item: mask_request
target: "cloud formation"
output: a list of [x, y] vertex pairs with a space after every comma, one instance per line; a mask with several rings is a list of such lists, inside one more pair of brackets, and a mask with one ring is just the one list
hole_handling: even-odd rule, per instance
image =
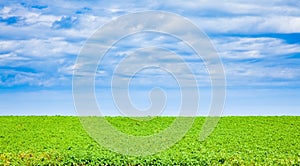
[[[94, 33], [99, 27], [121, 15], [146, 10], [159, 10], [173, 12], [185, 16], [202, 29], [210, 36], [224, 63], [229, 86], [299, 86], [299, 66], [300, 42], [295, 41], [294, 36], [300, 33], [300, 6], [299, 1], [275, 1], [271, 3], [267, 1], [258, 1], [244, 2], [240, 1], [222, 2], [202, 0], [185, 2], [176, 0], [161, 2], [157, 1], [137, 2], [132, 3], [126, 2], [115, 3], [111, 1], [88, 2], [84, 1], [48, 1], [32, 3], [25, 1], [21, 2], [5, 1], [1, 2], [0, 15], [0, 44], [1, 88], [11, 88], [15, 86], [44, 87], [59, 87], [69, 85], [76, 58], [86, 39]], [[136, 35], [135, 38], [127, 39], [111, 52], [102, 69], [98, 71], [99, 76], [107, 77], [111, 75], [113, 71], [108, 65], [114, 65], [136, 48], [147, 46], [160, 46], [183, 56], [196, 75], [200, 82], [208, 75], [202, 62], [194, 56], [193, 52], [182, 42], [169, 36], [150, 35]], [[162, 61], [174, 66], [176, 72], [181, 68], [171, 60], [166, 58]], [[176, 25], [166, 25], [158, 22], [157, 24], [166, 26], [167, 29], [177, 29]]]

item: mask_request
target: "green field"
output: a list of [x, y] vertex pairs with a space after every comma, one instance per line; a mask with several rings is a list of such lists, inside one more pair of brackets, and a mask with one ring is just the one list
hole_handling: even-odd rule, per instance
[[[141, 157], [126, 156], [109, 151], [97, 144], [83, 129], [78, 118], [74, 117], [53, 116], [51, 117], [41, 116], [34, 117], [30, 116], [24, 117], [8, 116], [0, 117], [0, 165], [300, 165], [300, 116], [258, 117], [222, 117], [213, 133], [203, 142], [199, 141], [199, 133], [205, 118], [201, 117], [196, 118], [194, 125], [184, 137], [182, 140], [169, 149], [151, 156]], [[158, 132], [169, 126], [175, 118], [169, 117], [157, 117], [149, 121], [138, 121], [123, 117], [107, 117], [108, 121], [121, 131], [135, 135], [147, 135]]]

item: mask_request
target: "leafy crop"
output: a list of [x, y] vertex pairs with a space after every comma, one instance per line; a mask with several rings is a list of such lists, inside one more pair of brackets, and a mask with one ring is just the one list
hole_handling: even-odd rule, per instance
[[[295, 116], [267, 117], [222, 117], [213, 133], [203, 142], [199, 141], [199, 132], [205, 119], [202, 117], [197, 117], [193, 126], [182, 140], [169, 149], [151, 156], [141, 157], [126, 156], [107, 150], [96, 143], [83, 129], [78, 118], [74, 117], [52, 116], [53, 117], [41, 116], [34, 117], [30, 116], [2, 116], [0, 120], [0, 165], [300, 165], [300, 117]], [[125, 117], [105, 117], [109, 122], [120, 131], [134, 135], [147, 135], [156, 133], [168, 127], [173, 121], [175, 117], [155, 117], [151, 120], [147, 121], [141, 121], [135, 120]]]

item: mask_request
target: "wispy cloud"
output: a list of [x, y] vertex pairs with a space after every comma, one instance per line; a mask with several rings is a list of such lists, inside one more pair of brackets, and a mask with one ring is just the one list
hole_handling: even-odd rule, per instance
[[[260, 80], [267, 77], [277, 79], [284, 79], [289, 84], [293, 84], [298, 77], [297, 65], [300, 48], [299, 43], [289, 43], [278, 34], [289, 33], [299, 33], [300, 25], [299, 1], [278, 1], [274, 2], [260, 1], [242, 2], [238, 1], [222, 2], [201, 0], [188, 2], [178, 1], [149, 1], [146, 8], [143, 3], [130, 3], [126, 2], [118, 3], [104, 1], [91, 3], [82, 1], [73, 2], [69, 1], [62, 1], [33, 3], [25, 2], [16, 3], [10, 2], [3, 2], [0, 11], [1, 40], [0, 55], [0, 62], [2, 66], [13, 67], [24, 67], [29, 66], [36, 71], [45, 72], [45, 76], [58, 75], [69, 78], [74, 69], [75, 59], [86, 39], [101, 26], [120, 15], [133, 12], [147, 10], [163, 10], [177, 13], [185, 16], [213, 37], [213, 41], [223, 60], [230, 85], [246, 85], [250, 83], [242, 79], [251, 76], [253, 84], [269, 83], [273, 80], [265, 81]], [[151, 35], [136, 35], [132, 39], [128, 38], [115, 49], [111, 49], [110, 58], [107, 57], [102, 69], [98, 71], [98, 75], [109, 76], [114, 72], [110, 65], [115, 65], [123, 58], [132, 53], [133, 49], [151, 46], [157, 46], [168, 49], [184, 57], [184, 59], [194, 72], [199, 80], [208, 74], [202, 61], [182, 42], [169, 36]], [[173, 31], [184, 29], [174, 22], [174, 24], [166, 25], [166, 29]], [[179, 65], [166, 58], [161, 61], [168, 62], [176, 71], [180, 69]], [[62, 82], [58, 81], [48, 85], [59, 86]], [[29, 74], [26, 77], [32, 77], [33, 81], [36, 77]], [[14, 72], [8, 69], [5, 73]], [[7, 78], [2, 74], [3, 81]], [[274, 34], [271, 38], [268, 34]], [[3, 82], [1, 86], [7, 86]], [[112, 34], [117, 33], [112, 30]], [[257, 34], [261, 36], [252, 36]]]
[[251, 37], [253, 38], [245, 37], [220, 37], [215, 40], [213, 40], [216, 46], [220, 52], [221, 57], [223, 58], [234, 59], [251, 59], [270, 58], [274, 58], [280, 56], [285, 56], [291, 54], [300, 53], [300, 44], [289, 44], [287, 43], [283, 40], [279, 38], [259, 37]]
[[[21, 91], [46, 90], [71, 90], [73, 70], [84, 64], [75, 64], [77, 55], [88, 38], [100, 27], [122, 15], [147, 10], [155, 10], [171, 12], [184, 16], [208, 34], [222, 59], [229, 89], [239, 89], [235, 96], [234, 101], [243, 98], [242, 104], [247, 106], [248, 99], [258, 98], [256, 89], [295, 89], [300, 87], [300, 0], [276, 0], [271, 2], [266, 0], [240, 1], [195, 0], [191, 1], [172, 0], [160, 1], [118, 1], [75, 1], [48, 0], [44, 1], [0, 1], [0, 96], [3, 102], [10, 101], [6, 105], [1, 102], [0, 109], [9, 111], [15, 104], [16, 94], [8, 95], [1, 92]], [[116, 67], [120, 67], [115, 76], [121, 78], [132, 78], [130, 88], [144, 88], [147, 92], [152, 86], [177, 87], [177, 82], [169, 73], [158, 68], [146, 68], [132, 76], [127, 72], [146, 61], [160, 64], [174, 73], [188, 84], [193, 75], [196, 79], [199, 86], [209, 90], [210, 82], [210, 77], [205, 64], [186, 43], [171, 36], [157, 33], [143, 33], [126, 37], [113, 46], [99, 64], [95, 79], [97, 87], [103, 87], [109, 87]], [[26, 99], [32, 94], [21, 96], [18, 100], [35, 103], [42, 93], [44, 104], [50, 99], [59, 103], [68, 96], [69, 110], [73, 110], [70, 94], [59, 97], [61, 93], [51, 93], [47, 92], [34, 94], [35, 98]], [[181, 57], [185, 64], [164, 51], [157, 55], [145, 54], [129, 58], [124, 65], [117, 66], [124, 59], [136, 54], [138, 49], [156, 47], [165, 49]], [[174, 21], [170, 21], [168, 25], [158, 21], [156, 26], [163, 26], [166, 30], [178, 33], [185, 30], [185, 26]], [[296, 90], [291, 90], [286, 93], [278, 92], [269, 102], [281, 103], [283, 93], [287, 104], [290, 99], [288, 95], [293, 93], [291, 101], [296, 102]], [[274, 92], [268, 91], [266, 96], [264, 91], [259, 91], [260, 97], [269, 99]], [[139, 91], [133, 97], [137, 102], [138, 106], [142, 100]], [[120, 33], [111, 28], [107, 36], [116, 35]], [[180, 101], [172, 99], [180, 96], [171, 94], [170, 101], [176, 103], [180, 103]], [[251, 88], [246, 93], [246, 97], [240, 89]], [[14, 108], [14, 114], [18, 114], [22, 108]], [[132, 20], [124, 20], [124, 25], [130, 25]], [[189, 65], [192, 74], [188, 72], [184, 65]], [[113, 101], [104, 95], [103, 100]], [[300, 106], [288, 109], [293, 110], [299, 110]], [[33, 108], [24, 103], [23, 107]], [[108, 91], [108, 88], [103, 88], [102, 91]], [[50, 109], [49, 104], [45, 108]], [[104, 106], [110, 109], [115, 108]], [[149, 20], [154, 18], [144, 18]], [[83, 75], [92, 73], [82, 73]]]

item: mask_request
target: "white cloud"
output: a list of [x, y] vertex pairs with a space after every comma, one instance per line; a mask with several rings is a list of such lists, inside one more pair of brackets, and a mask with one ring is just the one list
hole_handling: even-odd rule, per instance
[[11, 7], [4, 6], [0, 12], [1, 14], [5, 15], [9, 14], [12, 9]]
[[9, 61], [9, 62], [21, 60], [29, 60], [29, 58], [22, 57], [18, 56], [14, 53], [10, 52], [11, 53], [0, 54], [0, 64], [3, 65], [7, 62]]
[[48, 39], [40, 39], [20, 40], [16, 40], [0, 41], [0, 46], [1, 44], [0, 51], [3, 52], [9, 52], [14, 54], [19, 55], [30, 57], [35, 57], [39, 58], [44, 57], [50, 57], [65, 56], [66, 54], [70, 54], [77, 55], [81, 47], [80, 48], [80, 43], [70, 43], [66, 41], [62, 38], [50, 38]]
[[214, 33], [285, 33], [300, 32], [300, 22], [299, 18], [300, 14], [300, 4], [296, 1], [289, 2], [281, 1], [272, 2], [266, 1], [213, 1], [202, 0], [196, 1], [178, 1], [165, 1], [159, 5], [164, 7], [163, 9], [181, 14], [185, 16], [193, 21], [207, 32]]
[[220, 54], [223, 58], [238, 59], [259, 58], [263, 58], [275, 56], [285, 55], [295, 53], [300, 53], [300, 45], [298, 44], [289, 44], [287, 43], [283, 40], [275, 38], [263, 37], [255, 37], [251, 38], [247, 37], [223, 37], [219, 38], [213, 39], [214, 43]]
[[60, 18], [60, 16], [50, 15], [44, 15], [40, 13], [29, 13], [29, 14], [25, 16], [26, 20], [26, 23], [29, 24], [38, 24], [48, 26], [48, 27], [52, 25], [52, 23]]
[[199, 17], [191, 18], [198, 26], [208, 33], [223, 33], [244, 34], [250, 34], [273, 33], [295, 33], [300, 32], [300, 18], [296, 16], [239, 16], [234, 16], [232, 17], [218, 17], [214, 18], [208, 17]]

